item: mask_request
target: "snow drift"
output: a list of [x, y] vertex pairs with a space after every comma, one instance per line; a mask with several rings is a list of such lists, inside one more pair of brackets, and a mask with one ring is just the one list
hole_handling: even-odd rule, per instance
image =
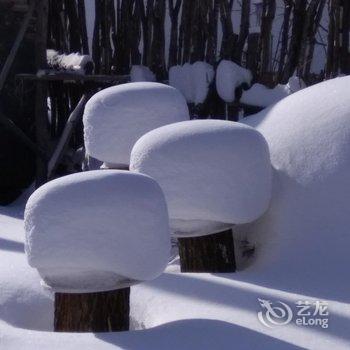
[[112, 87], [103, 90], [94, 95], [86, 104], [83, 120], [84, 124], [84, 137], [87, 154], [97, 159], [116, 166], [128, 166], [129, 162], [130, 154], [133, 144], [144, 134], [153, 129], [168, 124], [189, 119], [189, 114], [186, 102], [182, 95], [174, 88], [163, 84], [147, 82], [130, 83]]
[[167, 200], [172, 230], [178, 235], [198, 235], [214, 233], [234, 224], [250, 222], [258, 218], [268, 208], [271, 186], [271, 168], [268, 148], [266, 142], [262, 136], [252, 128], [236, 123], [217, 120], [197, 120], [177, 123], [156, 129], [143, 136], [135, 145], [132, 151], [130, 169], [142, 173], [148, 174], [158, 181], [164, 192]]
[[[251, 239], [255, 238], [259, 249], [258, 260], [255, 265], [265, 270], [264, 277], [269, 270], [274, 275], [279, 268], [279, 280], [283, 288], [290, 288], [308, 290], [329, 294], [331, 285], [343, 285], [350, 261], [348, 251], [349, 232], [350, 222], [349, 208], [350, 188], [350, 97], [349, 92], [350, 76], [331, 80], [309, 87], [286, 98], [275, 105], [245, 120], [246, 124], [253, 126], [265, 136], [270, 148], [272, 165], [274, 169], [272, 202], [269, 210], [262, 218], [252, 225], [245, 225], [241, 230], [249, 233]], [[295, 279], [285, 278], [280, 272], [286, 270], [298, 277]], [[320, 278], [315, 282], [315, 274], [320, 274], [328, 284], [322, 283]], [[340, 295], [331, 295], [334, 299]], [[265, 268], [268, 261], [270, 268]]]
[[263, 85], [258, 83], [254, 84], [251, 88], [243, 92], [240, 102], [249, 105], [257, 106], [262, 107], [266, 107], [276, 103], [286, 97], [306, 87], [306, 86], [302, 79], [298, 77], [295, 76], [291, 77], [286, 85], [280, 84], [271, 89]]
[[29, 264], [37, 269], [46, 284], [55, 291], [72, 292], [90, 292], [109, 290], [127, 286], [136, 282], [155, 278], [163, 271], [167, 264], [170, 250], [170, 243], [167, 208], [163, 194], [158, 184], [147, 176], [114, 170], [98, 170], [66, 176], [47, 183], [34, 192], [27, 202], [25, 213], [25, 230], [26, 234], [25, 247]]

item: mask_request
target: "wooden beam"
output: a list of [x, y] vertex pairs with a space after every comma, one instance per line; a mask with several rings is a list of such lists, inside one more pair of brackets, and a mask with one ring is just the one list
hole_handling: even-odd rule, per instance
[[42, 160], [47, 160], [47, 157], [44, 151], [38, 148], [38, 146], [22, 131], [19, 127], [15, 125], [13, 121], [0, 112], [0, 124], [1, 124], [12, 132], [17, 138], [19, 140], [26, 146], [39, 156]]
[[16, 75], [16, 79], [22, 80], [33, 81], [52, 81], [77, 82], [86, 82], [107, 83], [126, 82], [130, 80], [130, 75], [85, 75], [74, 73], [66, 72], [50, 71], [46, 71], [46, 74], [20, 74]]
[[29, 9], [26, 15], [20, 28], [14, 43], [8, 56], [1, 71], [0, 76], [0, 91], [1, 91], [3, 87], [8, 76], [8, 74], [16, 56], [18, 50], [26, 32], [31, 18], [32, 18], [33, 14], [37, 1], [33, 0], [30, 5]]
[[48, 179], [50, 178], [57, 167], [64, 154], [67, 147], [72, 134], [78, 122], [81, 120], [86, 102], [90, 99], [91, 94], [84, 94], [76, 107], [70, 115], [67, 121], [64, 129], [59, 141], [53, 154], [48, 164]]

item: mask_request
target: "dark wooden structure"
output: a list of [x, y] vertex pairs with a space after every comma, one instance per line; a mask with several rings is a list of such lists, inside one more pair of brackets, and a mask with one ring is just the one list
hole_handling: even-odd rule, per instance
[[102, 292], [78, 294], [58, 293], [55, 294], [54, 330], [57, 332], [104, 332], [129, 331], [130, 295], [130, 288], [124, 288], [124, 289]]
[[181, 238], [178, 239], [179, 247], [179, 254], [180, 258], [181, 272], [192, 272], [223, 273], [236, 272], [236, 264], [234, 250], [234, 243], [231, 229], [226, 231], [201, 237]]

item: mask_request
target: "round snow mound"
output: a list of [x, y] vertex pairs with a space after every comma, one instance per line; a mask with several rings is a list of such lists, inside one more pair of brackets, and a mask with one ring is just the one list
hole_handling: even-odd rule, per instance
[[38, 270], [45, 284], [55, 291], [80, 292], [111, 290], [131, 285], [137, 281], [150, 280], [160, 275], [166, 266], [170, 255], [170, 240], [167, 208], [162, 190], [154, 180], [145, 175], [115, 170], [97, 170], [63, 177], [47, 183], [34, 192], [27, 202], [25, 213], [25, 248], [29, 264]]
[[150, 175], [157, 180], [164, 192], [168, 204], [171, 227], [175, 235], [182, 235], [191, 236], [209, 234], [220, 231], [235, 224], [250, 222], [258, 218], [267, 209], [270, 197], [271, 183], [271, 167], [267, 143], [260, 133], [250, 127], [237, 123], [218, 120], [197, 120], [177, 123], [156, 129], [143, 136], [135, 145], [132, 151], [130, 166], [132, 170]]
[[87, 153], [91, 156], [101, 161], [118, 166], [128, 166], [132, 147], [137, 140], [144, 134], [151, 130], [164, 125], [189, 119], [189, 113], [186, 101], [180, 92], [174, 88], [163, 84], [151, 82], [135, 82], [112, 87], [103, 90], [95, 94], [87, 103], [85, 109], [83, 118], [84, 126], [84, 139]]
[[[272, 164], [274, 169], [272, 202], [269, 211], [253, 225], [244, 228], [245, 232], [255, 233], [259, 243], [262, 261], [272, 261], [279, 264], [298, 274], [298, 280], [302, 280], [304, 274], [309, 285], [312, 280], [312, 274], [316, 273], [329, 278], [341, 280], [348, 273], [349, 259], [349, 234], [350, 220], [349, 209], [350, 187], [350, 76], [327, 81], [305, 89], [286, 98], [272, 107], [246, 119], [246, 123], [257, 128], [265, 137], [270, 147]], [[322, 288], [331, 284], [326, 283]]]

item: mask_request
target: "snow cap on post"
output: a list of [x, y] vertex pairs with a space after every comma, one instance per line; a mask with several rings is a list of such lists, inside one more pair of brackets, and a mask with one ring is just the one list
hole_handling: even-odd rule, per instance
[[149, 131], [164, 125], [189, 119], [189, 113], [186, 101], [182, 94], [174, 88], [163, 84], [151, 82], [135, 82], [112, 87], [103, 90], [97, 93], [87, 102], [83, 118], [84, 126], [84, 137], [87, 154], [106, 163], [111, 167], [127, 167], [129, 164], [131, 149], [135, 142], [143, 135]]
[[209, 87], [213, 80], [215, 75], [213, 67], [209, 64], [205, 62], [198, 61], [192, 64], [186, 63], [182, 66], [172, 66], [169, 70], [169, 84], [179, 90], [183, 94], [186, 99], [188, 103], [194, 103], [195, 105], [203, 103], [207, 97], [209, 91]]
[[83, 293], [103, 291], [124, 288], [141, 281], [154, 279], [161, 274], [167, 264], [170, 252], [170, 240], [167, 208], [162, 190], [154, 180], [145, 175], [115, 170], [97, 170], [63, 177], [47, 183], [34, 192], [27, 202], [25, 213], [25, 248], [29, 264], [38, 270], [45, 284], [55, 292], [74, 293]]
[[164, 192], [168, 205], [171, 228], [175, 235], [182, 236], [200, 236], [222, 231], [234, 225], [250, 222], [256, 219], [265, 212], [268, 207], [271, 193], [271, 167], [268, 146], [262, 135], [254, 129], [238, 123], [219, 120], [197, 120], [177, 123], [159, 128], [148, 133], [138, 140], [132, 151], [130, 167], [132, 171], [148, 174], [158, 181]]
[[236, 89], [240, 87], [243, 84], [250, 85], [252, 80], [252, 75], [250, 70], [243, 68], [235, 63], [231, 61], [226, 60], [222, 60], [219, 64], [217, 68], [216, 75], [216, 87], [218, 94], [222, 100], [228, 103], [234, 102], [236, 95]]

